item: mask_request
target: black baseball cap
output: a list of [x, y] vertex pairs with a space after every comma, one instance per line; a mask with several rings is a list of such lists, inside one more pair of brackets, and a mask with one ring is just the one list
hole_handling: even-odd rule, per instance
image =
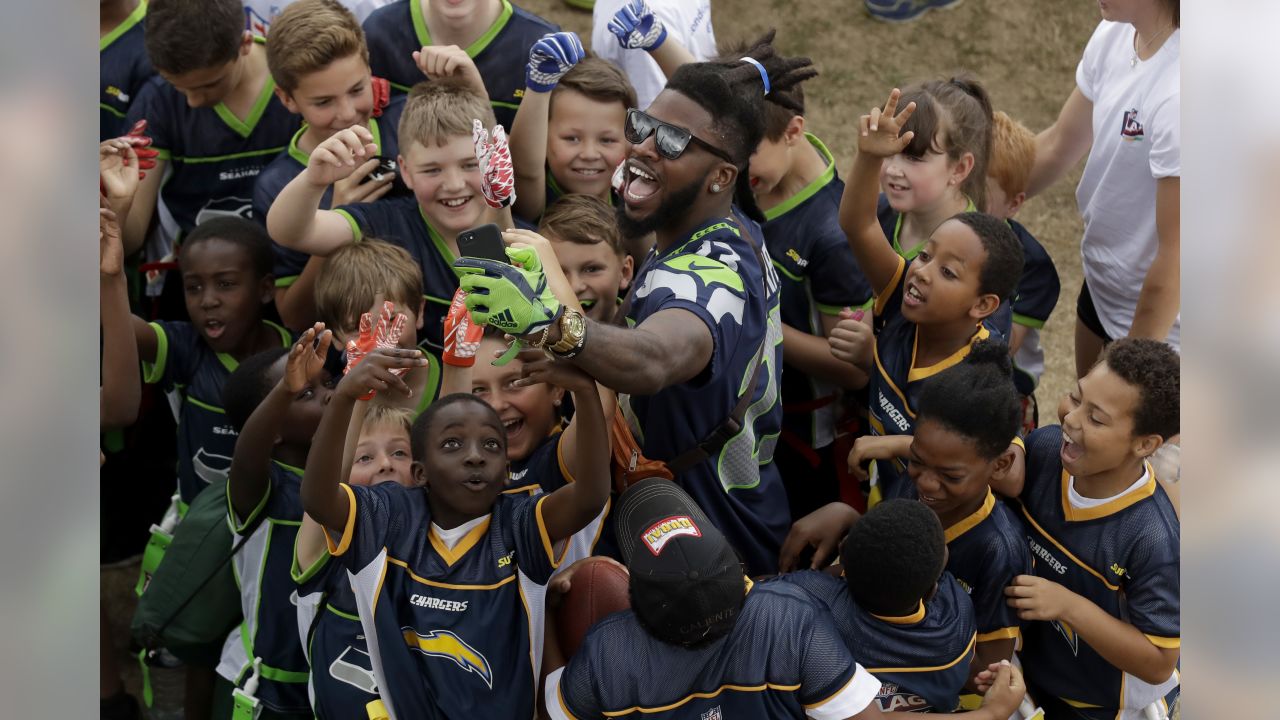
[[686, 647], [704, 644], [729, 633], [745, 600], [746, 581], [740, 559], [725, 538], [700, 509], [693, 499], [674, 483], [663, 478], [650, 478], [634, 484], [620, 496], [613, 512], [621, 553], [630, 574], [631, 607], [644, 626], [659, 640]]

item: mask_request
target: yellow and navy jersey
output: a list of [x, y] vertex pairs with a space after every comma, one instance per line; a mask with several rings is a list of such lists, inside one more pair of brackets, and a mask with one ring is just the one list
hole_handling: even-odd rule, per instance
[[[1060, 425], [1039, 428], [1026, 437], [1026, 481], [1020, 500], [1036, 575], [1060, 584], [1143, 633], [1158, 648], [1180, 648], [1180, 524], [1173, 507], [1148, 464], [1144, 483], [1096, 507], [1078, 507], [1070, 499], [1071, 479], [1061, 464], [1062, 431]], [[1165, 697], [1178, 683], [1177, 673], [1161, 685], [1151, 685], [1111, 665], [1064, 621], [1034, 621], [1023, 624], [1024, 643], [1020, 655], [1029, 684], [1066, 702], [1087, 717], [1139, 718], [1144, 707]]]
[[148, 3], [142, 0], [131, 14], [108, 33], [100, 38], [100, 141], [126, 134], [129, 128], [124, 122], [132, 103], [138, 95], [145, 82], [156, 75], [145, 49], [145, 15]]
[[736, 622], [727, 635], [704, 646], [688, 649], [662, 642], [647, 632], [631, 609], [614, 613], [592, 627], [568, 665], [549, 674], [546, 685], [548, 715], [554, 720], [601, 720], [607, 718], [643, 718], [650, 720], [697, 718], [812, 718], [816, 720], [844, 720], [874, 703], [881, 682], [852, 658], [829, 613], [796, 586], [775, 582], [750, 586]]
[[[496, 119], [509, 133], [525, 87], [525, 70], [531, 46], [545, 34], [558, 31], [560, 27], [514, 5], [507, 0], [502, 0], [502, 11], [493, 25], [465, 50], [477, 67], [489, 94]], [[374, 75], [389, 79], [395, 92], [406, 92], [414, 85], [426, 79], [413, 60], [412, 53], [433, 43], [423, 16], [422, 3], [418, 0], [397, 0], [372, 12], [363, 24], [369, 50], [369, 60]]]
[[[507, 493], [533, 495], [553, 492], [576, 480], [566, 466], [562, 452], [563, 429], [557, 428], [525, 460], [511, 460]], [[565, 553], [567, 562], [592, 555], [603, 555], [622, 562], [622, 557], [617, 542], [613, 519], [610, 510], [616, 496], [611, 490], [611, 496], [600, 516], [573, 536]]]
[[[153, 362], [142, 362], [144, 383], [159, 385], [170, 397], [178, 424], [178, 455], [177, 478], [181, 502], [189, 504], [199, 492], [213, 482], [226, 480], [238, 434], [226, 417], [222, 404], [222, 387], [239, 364], [230, 354], [214, 352], [204, 341], [197, 328], [185, 321], [160, 321], [149, 323], [156, 335], [156, 354]], [[282, 347], [289, 347], [293, 339], [288, 330], [269, 321], [263, 320], [279, 334]]]
[[269, 483], [262, 499], [247, 517], [239, 517], [228, 500], [228, 523], [237, 542], [247, 536], [246, 544], [233, 556], [232, 566], [241, 597], [243, 621], [225, 640], [217, 673], [241, 688], [251, 676], [255, 657], [261, 660], [259, 683], [255, 696], [267, 707], [278, 712], [310, 712], [307, 694], [308, 668], [297, 629], [296, 588], [291, 576], [296, 538], [303, 514], [300, 496], [302, 469], [273, 461], [269, 471]]
[[542, 519], [544, 495], [500, 494], [489, 515], [477, 519], [452, 548], [444, 542], [432, 522], [425, 488], [405, 488], [392, 482], [370, 487], [341, 486], [348, 494], [352, 509], [346, 526], [336, 542], [330, 533], [330, 552], [347, 572], [366, 639], [377, 687], [391, 718], [448, 717], [533, 718], [534, 694], [540, 667], [545, 585], [561, 560]]
[[[917, 326], [902, 316], [901, 309], [905, 280], [913, 260], [899, 260], [897, 273], [874, 301], [875, 336], [873, 350], [874, 367], [869, 382], [869, 422], [874, 435], [910, 435], [914, 433], [915, 408], [926, 380], [959, 363], [968, 355], [974, 343], [992, 337], [1003, 339], [1004, 335], [987, 319], [976, 328], [968, 343], [940, 362], [924, 367], [918, 367], [916, 361]], [[884, 493], [880, 486], [912, 481], [906, 476], [904, 460], [900, 459], [875, 462], [872, 484], [871, 505], [877, 503]]]
[[127, 128], [140, 119], [146, 119], [153, 146], [168, 166], [159, 194], [181, 232], [186, 233], [204, 221], [216, 217], [253, 218], [252, 201], [255, 182], [259, 174], [273, 158], [285, 149], [300, 123], [298, 117], [291, 114], [274, 94], [275, 83], [269, 76], [247, 118], [237, 118], [223, 103], [211, 108], [191, 108], [182, 94], [158, 76], [146, 83], [131, 107], [125, 122]]
[[[309, 156], [300, 150], [298, 143], [309, 126], [304, 123], [293, 136], [286, 149], [274, 158], [257, 177], [253, 193], [253, 218], [265, 227], [269, 208], [286, 185], [307, 168]], [[404, 96], [399, 96], [391, 100], [379, 118], [370, 118], [368, 127], [378, 148], [378, 155], [394, 158], [400, 153], [396, 135], [399, 119], [404, 106]], [[287, 248], [272, 242], [275, 260], [273, 273], [277, 287], [288, 287], [296, 281], [310, 256], [305, 253]], [[332, 205], [333, 186], [325, 190], [319, 205], [319, 209], [330, 209]], [[389, 193], [390, 196], [407, 194], [407, 188], [402, 190], [397, 182]]]
[[881, 685], [876, 701], [883, 712], [951, 712], [959, 706], [959, 695], [968, 677], [976, 643], [976, 633], [972, 603], [959, 583], [946, 571], [939, 578], [936, 592], [910, 616], [894, 617], [876, 615], [859, 607], [853, 598], [846, 580], [820, 571], [806, 570], [779, 576], [777, 581], [793, 584], [803, 589], [832, 614], [837, 630], [853, 657], [878, 679]]
[[729, 417], [741, 394], [749, 392], [757, 356], [762, 364], [742, 428], [716, 455], [683, 472], [678, 480], [744, 559], [750, 575], [773, 574], [790, 519], [785, 492], [771, 457], [781, 429], [782, 409], [779, 394], [782, 354], [782, 335], [777, 274], [769, 263], [763, 266], [752, 245], [761, 246], [759, 226], [742, 217], [708, 219], [695, 228], [688, 240], [659, 252], [655, 246], [634, 278], [633, 303], [626, 319], [629, 325], [638, 325], [653, 314], [670, 309], [686, 310], [706, 325], [715, 345], [710, 363], [693, 379], [646, 396], [620, 396], [620, 403], [645, 456], [668, 462], [689, 450]]
[[[780, 312], [782, 323], [812, 335], [825, 337], [822, 316], [837, 316], [842, 309], [869, 305], [873, 291], [857, 264], [837, 217], [845, 183], [838, 177], [831, 153], [817, 137], [806, 133], [806, 137], [814, 151], [824, 159], [827, 169], [800, 191], [780, 204], [765, 211], [766, 221], [762, 228], [771, 262], [778, 273], [781, 287]], [[782, 374], [783, 427], [812, 449], [824, 448], [833, 441], [839, 406], [833, 402], [837, 387], [793, 368]]]
[[1021, 242], [1024, 260], [1023, 271], [1015, 290], [1012, 306], [1012, 322], [1028, 328], [1028, 335], [1015, 358], [1015, 382], [1021, 394], [1028, 395], [1033, 392], [1044, 369], [1044, 354], [1039, 342], [1038, 334], [1056, 306], [1060, 291], [1060, 279], [1052, 259], [1046, 250], [1024, 226], [1010, 218], [1007, 222]]

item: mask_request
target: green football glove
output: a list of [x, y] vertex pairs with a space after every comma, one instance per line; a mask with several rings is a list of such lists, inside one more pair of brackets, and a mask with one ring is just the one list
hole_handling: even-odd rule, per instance
[[471, 257], [459, 257], [452, 265], [460, 277], [460, 286], [467, 294], [466, 305], [474, 322], [494, 327], [514, 336], [527, 336], [541, 331], [560, 317], [563, 308], [549, 287], [536, 251], [531, 248], [508, 248], [506, 252], [512, 264]]

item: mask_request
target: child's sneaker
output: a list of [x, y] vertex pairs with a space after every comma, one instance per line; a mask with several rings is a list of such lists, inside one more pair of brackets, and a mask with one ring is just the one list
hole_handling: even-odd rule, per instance
[[863, 0], [870, 15], [877, 20], [896, 23], [914, 20], [930, 10], [938, 9], [951, 8], [959, 4], [963, 0]]

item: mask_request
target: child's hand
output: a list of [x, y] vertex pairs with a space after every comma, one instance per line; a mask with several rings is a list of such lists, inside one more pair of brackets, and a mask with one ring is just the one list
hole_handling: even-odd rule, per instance
[[401, 377], [414, 368], [427, 365], [428, 361], [417, 348], [405, 348], [380, 346], [371, 352], [353, 369], [345, 375], [336, 388], [335, 392], [354, 401], [371, 398], [378, 391], [396, 390], [406, 396], [412, 396], [412, 390]]
[[313, 327], [306, 330], [290, 351], [287, 362], [284, 381], [291, 393], [300, 393], [318, 377], [324, 368], [327, 353], [332, 342], [332, 332], [325, 329], [324, 323], [316, 323]]
[[127, 142], [134, 148], [138, 158], [137, 162], [139, 169], [139, 180], [146, 177], [146, 171], [155, 168], [156, 164], [155, 160], [160, 152], [151, 147], [152, 138], [146, 134], [147, 122], [144, 118], [135, 123], [127, 134], [117, 139]]
[[372, 179], [365, 181], [369, 174], [379, 166], [380, 160], [375, 157], [362, 163], [347, 177], [333, 183], [333, 189], [332, 206], [336, 208], [345, 205], [363, 202], [372, 202], [386, 195], [389, 191], [395, 178], [395, 174], [388, 174], [380, 180]]
[[481, 189], [487, 203], [491, 208], [500, 209], [512, 205], [516, 200], [513, 165], [507, 137], [501, 125], [495, 125], [491, 134], [486, 131], [480, 119], [473, 119], [473, 142], [476, 155], [482, 175]]
[[551, 91], [565, 74], [584, 58], [586, 53], [578, 36], [572, 32], [547, 33], [532, 46], [526, 70], [526, 87], [535, 92], [545, 93]]
[[652, 51], [661, 46], [667, 37], [667, 31], [661, 20], [657, 18], [644, 0], [633, 0], [618, 10], [608, 24], [607, 28], [617, 38], [620, 45], [626, 49], [636, 49]]
[[141, 175], [137, 150], [124, 138], [114, 138], [102, 142], [99, 147], [100, 181], [107, 198], [113, 202], [131, 201], [135, 194], [140, 183]]
[[455, 45], [441, 46], [423, 46], [421, 50], [413, 52], [414, 62], [427, 78], [435, 79], [457, 75], [466, 80], [468, 84], [476, 88], [484, 88], [484, 81], [474, 62], [465, 50]]
[[403, 313], [396, 313], [393, 302], [383, 300], [379, 294], [371, 311], [361, 314], [357, 338], [348, 341], [346, 348], [347, 365], [344, 369], [344, 374], [350, 373], [363, 359], [367, 355], [377, 348], [393, 348], [398, 346], [408, 319]]
[[1014, 578], [1013, 584], [1006, 588], [1007, 604], [1017, 610], [1020, 619], [1027, 620], [1053, 621], [1066, 619], [1081, 597], [1061, 584], [1032, 575], [1019, 575]]
[[562, 388], [572, 393], [588, 392], [595, 389], [595, 379], [566, 361], [557, 359], [540, 349], [524, 349], [517, 357], [523, 364], [521, 378], [514, 381], [513, 385], [520, 387], [527, 387], [542, 383]]
[[1026, 693], [1025, 683], [1019, 670], [1006, 660], [991, 664], [988, 669], [978, 673], [976, 681], [978, 689], [985, 695], [981, 706], [992, 709], [996, 716], [1002, 718], [1011, 717], [1017, 710]]
[[588, 562], [604, 562], [616, 566], [628, 575], [626, 567], [611, 558], [604, 556], [595, 556], [581, 559], [575, 562], [556, 574], [548, 583], [546, 597], [548, 607], [554, 609], [558, 607], [561, 598], [570, 591], [572, 584], [572, 578], [578, 569]]
[[895, 115], [901, 92], [896, 87], [890, 94], [883, 108], [873, 108], [869, 115], [860, 116], [859, 125], [858, 152], [886, 159], [900, 153], [910, 143], [914, 136], [914, 132], [908, 132], [900, 135], [902, 128], [916, 109], [916, 104], [912, 101], [899, 113]]
[[121, 237], [121, 231], [115, 214], [108, 206], [106, 197], [100, 194], [100, 209], [99, 213], [100, 233], [100, 273], [104, 276], [116, 277], [121, 274], [123, 267], [123, 247]]
[[863, 482], [869, 479], [869, 473], [862, 466], [872, 460], [892, 460], [896, 455], [896, 444], [900, 438], [891, 436], [878, 436], [868, 435], [857, 438], [848, 456], [848, 469], [858, 482]]
[[460, 288], [455, 293], [444, 321], [443, 333], [444, 341], [442, 360], [445, 364], [457, 367], [474, 367], [476, 353], [483, 337], [484, 326], [472, 323], [465, 304], [466, 293]]
[[849, 363], [865, 371], [869, 371], [873, 362], [874, 334], [872, 328], [863, 320], [864, 311], [860, 309], [854, 311], [842, 310], [839, 315], [840, 319], [829, 335], [828, 340], [832, 355], [839, 360]]
[[360, 165], [377, 154], [377, 146], [370, 131], [362, 125], [354, 125], [349, 128], [336, 133], [317, 146], [310, 156], [305, 174], [310, 182], [319, 187], [326, 187], [353, 174]]
[[779, 561], [779, 571], [785, 573], [798, 569], [798, 560], [806, 548], [812, 547], [814, 551], [810, 569], [820, 569], [834, 554], [839, 544], [860, 516], [855, 509], [842, 502], [832, 502], [810, 513], [793, 524], [782, 546]]

